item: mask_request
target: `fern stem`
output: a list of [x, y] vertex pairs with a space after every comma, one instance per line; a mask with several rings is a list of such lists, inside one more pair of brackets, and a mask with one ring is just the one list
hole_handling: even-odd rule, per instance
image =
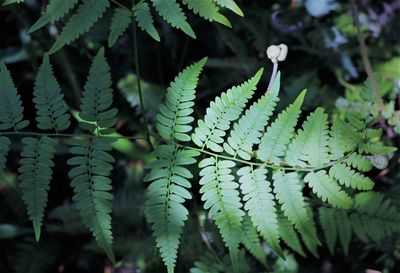
[[123, 9], [128, 10], [130, 13], [131, 11], [129, 8], [115, 0], [111, 0], [111, 2]]
[[272, 87], [273, 84], [275, 80], [278, 69], [278, 63], [273, 63], [273, 69], [270, 80], [268, 85], [266, 93], [267, 92], [269, 92], [269, 91]]
[[368, 51], [365, 42], [365, 38], [363, 34], [360, 29], [360, 24], [358, 16], [357, 7], [354, 1], [355, 0], [350, 0], [351, 6], [351, 10], [353, 15], [353, 19], [357, 30], [357, 37], [360, 48], [361, 55], [363, 64], [371, 84], [371, 87], [377, 103], [378, 107], [380, 113], [383, 114], [384, 110], [384, 105], [382, 97], [380, 94], [377, 83], [368, 54]]
[[204, 154], [206, 154], [217, 158], [229, 160], [251, 166], [265, 167], [267, 168], [279, 170], [290, 170], [302, 172], [306, 172], [315, 171], [328, 168], [347, 159], [353, 151], [348, 154], [340, 159], [328, 163], [322, 166], [317, 166], [319, 167], [307, 165], [306, 167], [302, 168], [293, 167], [289, 166], [286, 162], [281, 162], [281, 164], [276, 164], [265, 162], [266, 163], [253, 162], [232, 157], [222, 155], [205, 150], [202, 148], [198, 148], [177, 143], [174, 144], [185, 149], [194, 150]]
[[[137, 28], [135, 23], [133, 23], [133, 45], [134, 55], [135, 71], [137, 79], [137, 84], [138, 90], [141, 109], [141, 113], [143, 118], [145, 135], [149, 146], [151, 150], [154, 150], [150, 137], [150, 133], [149, 131], [147, 118], [145, 112], [143, 96], [141, 87], [140, 66], [139, 68], [138, 51], [137, 32]], [[133, 0], [132, 1], [132, 7], [136, 6], [135, 5], [135, 1]]]

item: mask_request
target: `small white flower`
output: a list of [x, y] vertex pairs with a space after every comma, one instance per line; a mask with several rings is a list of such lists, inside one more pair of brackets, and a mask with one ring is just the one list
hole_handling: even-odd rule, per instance
[[286, 59], [288, 51], [288, 47], [284, 44], [280, 44], [279, 46], [273, 45], [272, 45], [268, 47], [266, 52], [268, 57], [272, 62], [272, 63], [276, 63], [282, 61], [283, 61]]

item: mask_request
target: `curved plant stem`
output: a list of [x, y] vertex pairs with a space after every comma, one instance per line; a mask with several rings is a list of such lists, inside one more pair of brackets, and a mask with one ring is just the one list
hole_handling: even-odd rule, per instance
[[267, 92], [271, 89], [273, 84], [276, 77], [276, 76], [278, 69], [278, 63], [273, 63], [273, 69], [270, 80], [268, 85], [267, 89], [266, 93]]
[[354, 0], [350, 0], [352, 13], [355, 24], [357, 31], [357, 38], [359, 43], [362, 60], [365, 69], [369, 79], [371, 83], [372, 90], [376, 100], [378, 107], [379, 110], [381, 114], [384, 112], [384, 105], [383, 100], [380, 94], [375, 76], [373, 72], [370, 60], [368, 55], [368, 51], [365, 42], [365, 38], [363, 34], [360, 29], [360, 25], [356, 3], [355, 4]]
[[[145, 135], [151, 150], [154, 150], [150, 137], [150, 133], [149, 131], [147, 118], [145, 112], [144, 102], [143, 97], [141, 86], [140, 67], [139, 68], [138, 51], [137, 32], [137, 28], [135, 23], [133, 23], [133, 47], [134, 53], [135, 71], [137, 79], [137, 84], [140, 102], [141, 109], [141, 113], [143, 118]], [[132, 1], [132, 7], [136, 6], [135, 5], [135, 1], [133, 0]]]

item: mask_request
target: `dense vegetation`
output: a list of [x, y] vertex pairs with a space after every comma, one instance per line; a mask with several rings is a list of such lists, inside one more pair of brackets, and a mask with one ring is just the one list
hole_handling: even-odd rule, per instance
[[400, 53], [398, 30], [400, 2], [315, 0], [270, 1], [210, 0], [119, 0], [5, 0], [0, 10], [2, 20], [0, 50], [0, 211], [1, 272], [189, 272], [193, 273], [308, 272], [398, 272], [400, 268], [399, 138], [400, 130]]

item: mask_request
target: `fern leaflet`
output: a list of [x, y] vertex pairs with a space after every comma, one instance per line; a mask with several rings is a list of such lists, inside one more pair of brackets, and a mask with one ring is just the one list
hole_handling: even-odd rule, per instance
[[35, 107], [37, 111], [37, 115], [36, 119], [38, 123], [37, 127], [44, 130], [53, 129], [57, 132], [67, 129], [70, 125], [70, 115], [66, 113], [68, 109], [68, 107], [64, 100], [64, 96], [61, 92], [58, 82], [54, 76], [52, 67], [49, 61], [48, 55], [45, 55], [42, 65], [41, 65], [35, 82], [33, 103], [35, 103]]
[[219, 6], [228, 8], [229, 9], [238, 15], [243, 17], [244, 15], [242, 11], [239, 7], [234, 1], [235, 0], [214, 0]]
[[65, 45], [73, 41], [89, 30], [94, 24], [97, 20], [101, 18], [103, 14], [109, 6], [109, 0], [82, 0], [82, 4], [78, 8], [77, 13], [71, 16], [69, 20], [62, 30], [60, 35], [49, 51], [49, 54], [53, 54]]
[[41, 28], [45, 25], [49, 23], [53, 23], [60, 19], [61, 18], [78, 3], [78, 0], [71, 0], [67, 1], [63, 0], [51, 0], [47, 6], [46, 9], [45, 14], [38, 19], [31, 27], [28, 31], [28, 33], [31, 33]]
[[23, 138], [22, 142], [24, 145], [21, 154], [22, 159], [20, 161], [21, 166], [18, 170], [20, 183], [19, 185], [22, 191], [22, 198], [26, 204], [29, 217], [32, 220], [35, 233], [36, 240], [39, 241], [44, 213], [47, 201], [47, 193], [52, 175], [52, 167], [54, 167], [54, 162], [52, 161], [55, 151], [55, 141], [49, 137], [43, 136], [39, 139], [28, 137]]
[[1, 175], [3, 171], [6, 166], [7, 158], [6, 158], [8, 153], [10, 149], [11, 142], [8, 137], [2, 136], [0, 134], [0, 173]]
[[196, 36], [191, 27], [187, 22], [186, 17], [181, 8], [179, 4], [174, 0], [151, 0], [155, 8], [160, 15], [172, 26], [176, 28], [181, 30], [189, 36], [195, 39]]
[[231, 27], [231, 23], [229, 21], [225, 16], [218, 12], [218, 7], [214, 4], [213, 0], [183, 0], [183, 3], [196, 14], [198, 14], [203, 18], [210, 21], [210, 22], [215, 21], [226, 26]]
[[3, 61], [0, 61], [0, 119], [0, 130], [14, 129], [16, 131], [25, 128], [29, 123], [29, 121], [23, 119], [23, 113], [24, 109], [22, 105], [21, 99], [13, 82], [10, 73], [5, 65]]
[[147, 2], [142, 1], [142, 2], [136, 4], [133, 9], [135, 19], [140, 29], [146, 32], [155, 40], [159, 42], [160, 41], [160, 37], [153, 23], [153, 19], [152, 15], [150, 11], [150, 8]]
[[363, 190], [370, 190], [374, 187], [374, 182], [369, 178], [353, 170], [341, 163], [338, 163], [331, 167], [329, 171], [329, 175], [337, 180], [341, 184], [354, 189]]
[[261, 264], [266, 265], [267, 256], [260, 242], [259, 235], [257, 230], [254, 226], [249, 216], [247, 215], [246, 215], [243, 220], [243, 230], [242, 241], [247, 250], [258, 260]]
[[130, 11], [123, 8], [116, 8], [114, 12], [111, 23], [110, 28], [110, 33], [108, 39], [108, 43], [109, 47], [111, 47], [115, 44], [119, 37], [123, 35], [123, 34], [129, 26], [131, 22], [132, 14]]

